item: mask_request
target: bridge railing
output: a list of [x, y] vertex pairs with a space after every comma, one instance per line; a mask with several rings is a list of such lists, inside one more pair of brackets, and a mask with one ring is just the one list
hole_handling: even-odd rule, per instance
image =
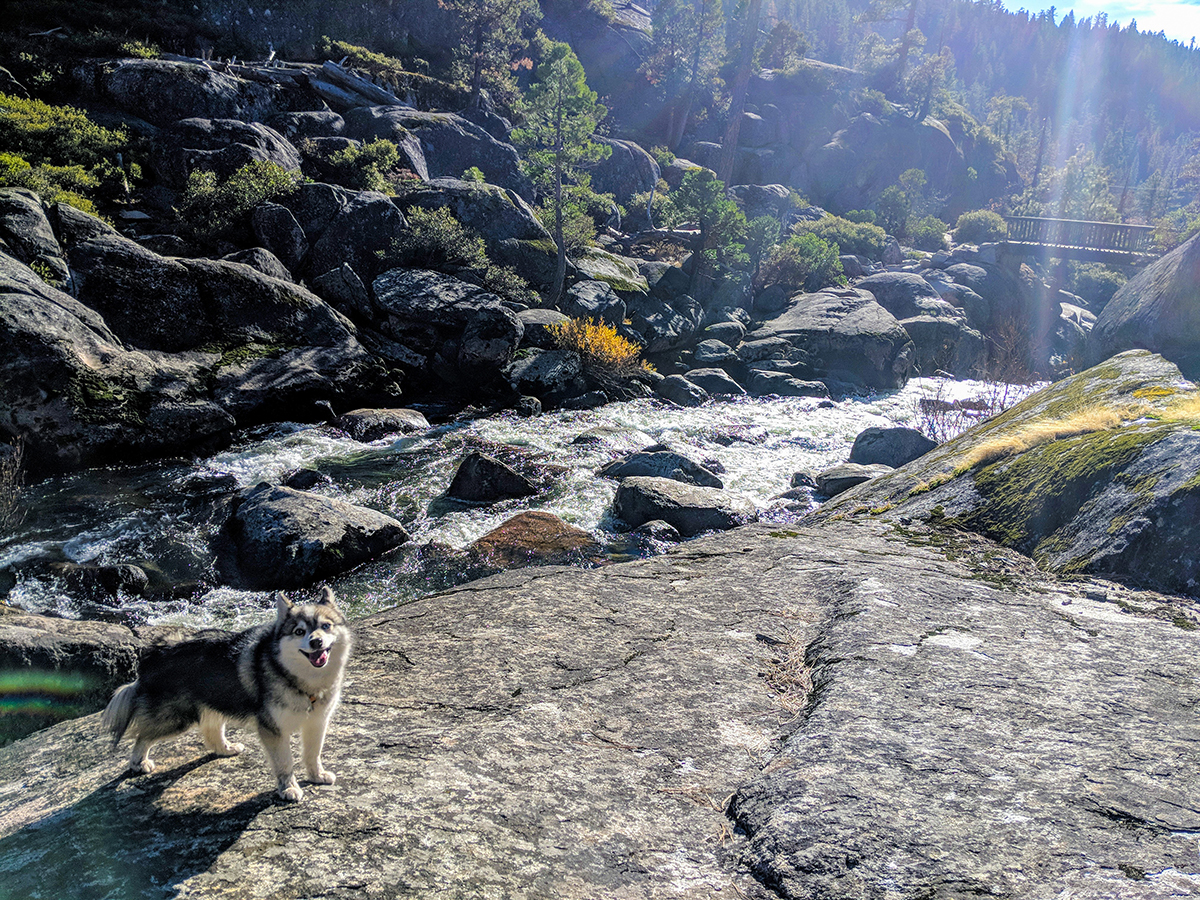
[[1154, 250], [1153, 237], [1154, 227], [1106, 222], [1096, 222], [1016, 216], [1006, 216], [1007, 242], [1011, 244], [1033, 244], [1045, 246], [1135, 254], [1152, 254]]

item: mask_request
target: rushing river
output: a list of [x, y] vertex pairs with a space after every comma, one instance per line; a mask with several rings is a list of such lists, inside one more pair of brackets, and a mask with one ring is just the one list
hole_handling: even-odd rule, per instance
[[[775, 502], [797, 471], [816, 472], [846, 460], [855, 436], [869, 426], [924, 425], [921, 398], [995, 400], [995, 385], [916, 378], [902, 390], [824, 404], [808, 398], [745, 399], [681, 409], [646, 400], [610, 404], [597, 410], [552, 412], [533, 419], [504, 415], [440, 424], [421, 434], [363, 444], [332, 427], [286, 424], [244, 432], [230, 449], [206, 458], [91, 470], [29, 486], [23, 496], [24, 517], [15, 533], [0, 542], [0, 575], [11, 587], [9, 603], [33, 611], [143, 623], [175, 623], [240, 627], [262, 620], [271, 601], [267, 594], [217, 587], [210, 541], [224, 520], [230, 492], [264, 481], [276, 481], [296, 468], [314, 468], [330, 478], [312, 490], [395, 516], [413, 537], [401, 550], [333, 581], [351, 614], [360, 615], [407, 601], [463, 580], [460, 572], [430, 563], [417, 549], [431, 541], [462, 548], [524, 508], [544, 510], [590, 532], [619, 559], [625, 545], [609, 512], [617, 484], [594, 471], [647, 436], [697, 461], [715, 463], [727, 489], [752, 499], [766, 518], [786, 522], [800, 514]], [[550, 489], [537, 497], [472, 509], [440, 499], [467, 449], [508, 444], [565, 470]], [[151, 576], [154, 600], [121, 596], [116, 607], [97, 607], [70, 595], [59, 580], [46, 574], [45, 561], [87, 564], [138, 564]], [[604, 443], [572, 443], [580, 434], [601, 427], [630, 436], [630, 446], [620, 449]], [[1013, 402], [1030, 389], [1008, 389], [1005, 403]]]

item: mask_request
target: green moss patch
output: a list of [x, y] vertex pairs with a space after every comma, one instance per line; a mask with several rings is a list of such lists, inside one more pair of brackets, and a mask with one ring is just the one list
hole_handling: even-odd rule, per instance
[[1171, 428], [1153, 425], [1101, 431], [1055, 441], [1035, 447], [1016, 457], [983, 466], [974, 474], [975, 486], [986, 502], [959, 517], [957, 524], [986, 535], [1001, 543], [1032, 555], [1039, 544], [1072, 519], [1087, 500], [1106, 485], [1147, 448], [1170, 433]]

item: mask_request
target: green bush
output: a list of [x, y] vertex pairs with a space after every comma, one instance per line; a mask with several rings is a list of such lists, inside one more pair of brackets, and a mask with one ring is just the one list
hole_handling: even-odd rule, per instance
[[935, 251], [943, 248], [945, 235], [948, 228], [948, 224], [934, 216], [930, 215], [920, 218], [910, 218], [907, 224], [906, 229], [910, 241], [915, 248], [928, 251]]
[[759, 289], [775, 284], [812, 292], [828, 286], [846, 283], [837, 249], [811, 232], [791, 237], [775, 246], [759, 271]]
[[1072, 267], [1069, 283], [1070, 291], [1082, 298], [1093, 311], [1101, 309], [1128, 280], [1128, 275], [1098, 263], [1075, 263]]
[[[131, 155], [130, 138], [123, 129], [108, 129], [94, 123], [82, 111], [70, 106], [56, 106], [0, 93], [0, 146], [6, 151], [0, 154], [0, 185], [29, 188], [47, 202], [65, 202], [95, 215], [95, 200], [117, 200], [128, 192], [126, 172], [118, 163], [118, 159]], [[140, 178], [140, 167], [129, 162], [128, 175]]]
[[991, 210], [976, 210], [963, 213], [958, 219], [954, 231], [954, 239], [959, 242], [984, 243], [1002, 241], [1007, 234], [1007, 227], [1002, 216]]
[[175, 211], [180, 221], [192, 236], [204, 243], [234, 237], [237, 230], [244, 227], [250, 212], [260, 203], [291, 192], [300, 181], [300, 176], [268, 161], [254, 161], [240, 168], [222, 183], [213, 172], [192, 171]]
[[409, 228], [389, 249], [380, 254], [386, 266], [424, 268], [444, 272], [478, 284], [506, 299], [528, 304], [537, 300], [527, 283], [513, 269], [493, 263], [487, 254], [485, 242], [480, 235], [457, 220], [448, 208], [427, 210], [416, 206], [404, 210]]
[[[370, 190], [393, 194], [400, 158], [399, 150], [391, 140], [379, 138], [368, 143], [350, 146], [320, 158], [319, 167], [328, 181], [356, 190]], [[305, 149], [310, 152], [313, 145], [309, 144]]]
[[857, 223], [845, 218], [830, 215], [813, 222], [801, 222], [793, 226], [793, 234], [812, 234], [837, 247], [839, 253], [859, 255], [874, 260], [879, 260], [882, 256], [886, 235], [883, 229], [871, 223]]
[[845, 214], [844, 218], [851, 222], [858, 224], [875, 224], [877, 217], [875, 212], [871, 210], [851, 210]]
[[127, 149], [130, 142], [125, 129], [109, 129], [92, 122], [83, 111], [70, 106], [54, 106], [41, 101], [0, 94], [0, 147], [25, 159], [32, 164], [79, 165], [90, 168], [115, 160], [116, 155]]
[[895, 235], [902, 235], [912, 208], [911, 201], [906, 193], [897, 185], [891, 185], [883, 190], [876, 204], [876, 211], [878, 215], [878, 220], [887, 233]]

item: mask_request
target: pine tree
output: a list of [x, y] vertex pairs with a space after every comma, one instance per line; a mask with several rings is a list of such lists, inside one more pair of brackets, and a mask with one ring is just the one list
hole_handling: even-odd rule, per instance
[[552, 300], [557, 303], [563, 291], [566, 268], [566, 248], [564, 240], [564, 216], [568, 202], [567, 188], [572, 185], [587, 186], [588, 176], [582, 166], [600, 161], [611, 153], [611, 149], [592, 140], [597, 126], [607, 112], [604, 106], [597, 102], [597, 94], [587, 87], [584, 69], [568, 44], [550, 41], [535, 73], [535, 78], [520, 106], [526, 119], [523, 126], [513, 132], [513, 140], [527, 150], [525, 160], [526, 166], [553, 213], [553, 236], [558, 249]]
[[478, 102], [485, 76], [502, 79], [506, 76], [515, 56], [527, 46], [526, 32], [542, 17], [537, 0], [439, 0], [439, 5], [453, 13], [459, 21], [459, 40], [458, 55], [469, 68], [472, 102]]

